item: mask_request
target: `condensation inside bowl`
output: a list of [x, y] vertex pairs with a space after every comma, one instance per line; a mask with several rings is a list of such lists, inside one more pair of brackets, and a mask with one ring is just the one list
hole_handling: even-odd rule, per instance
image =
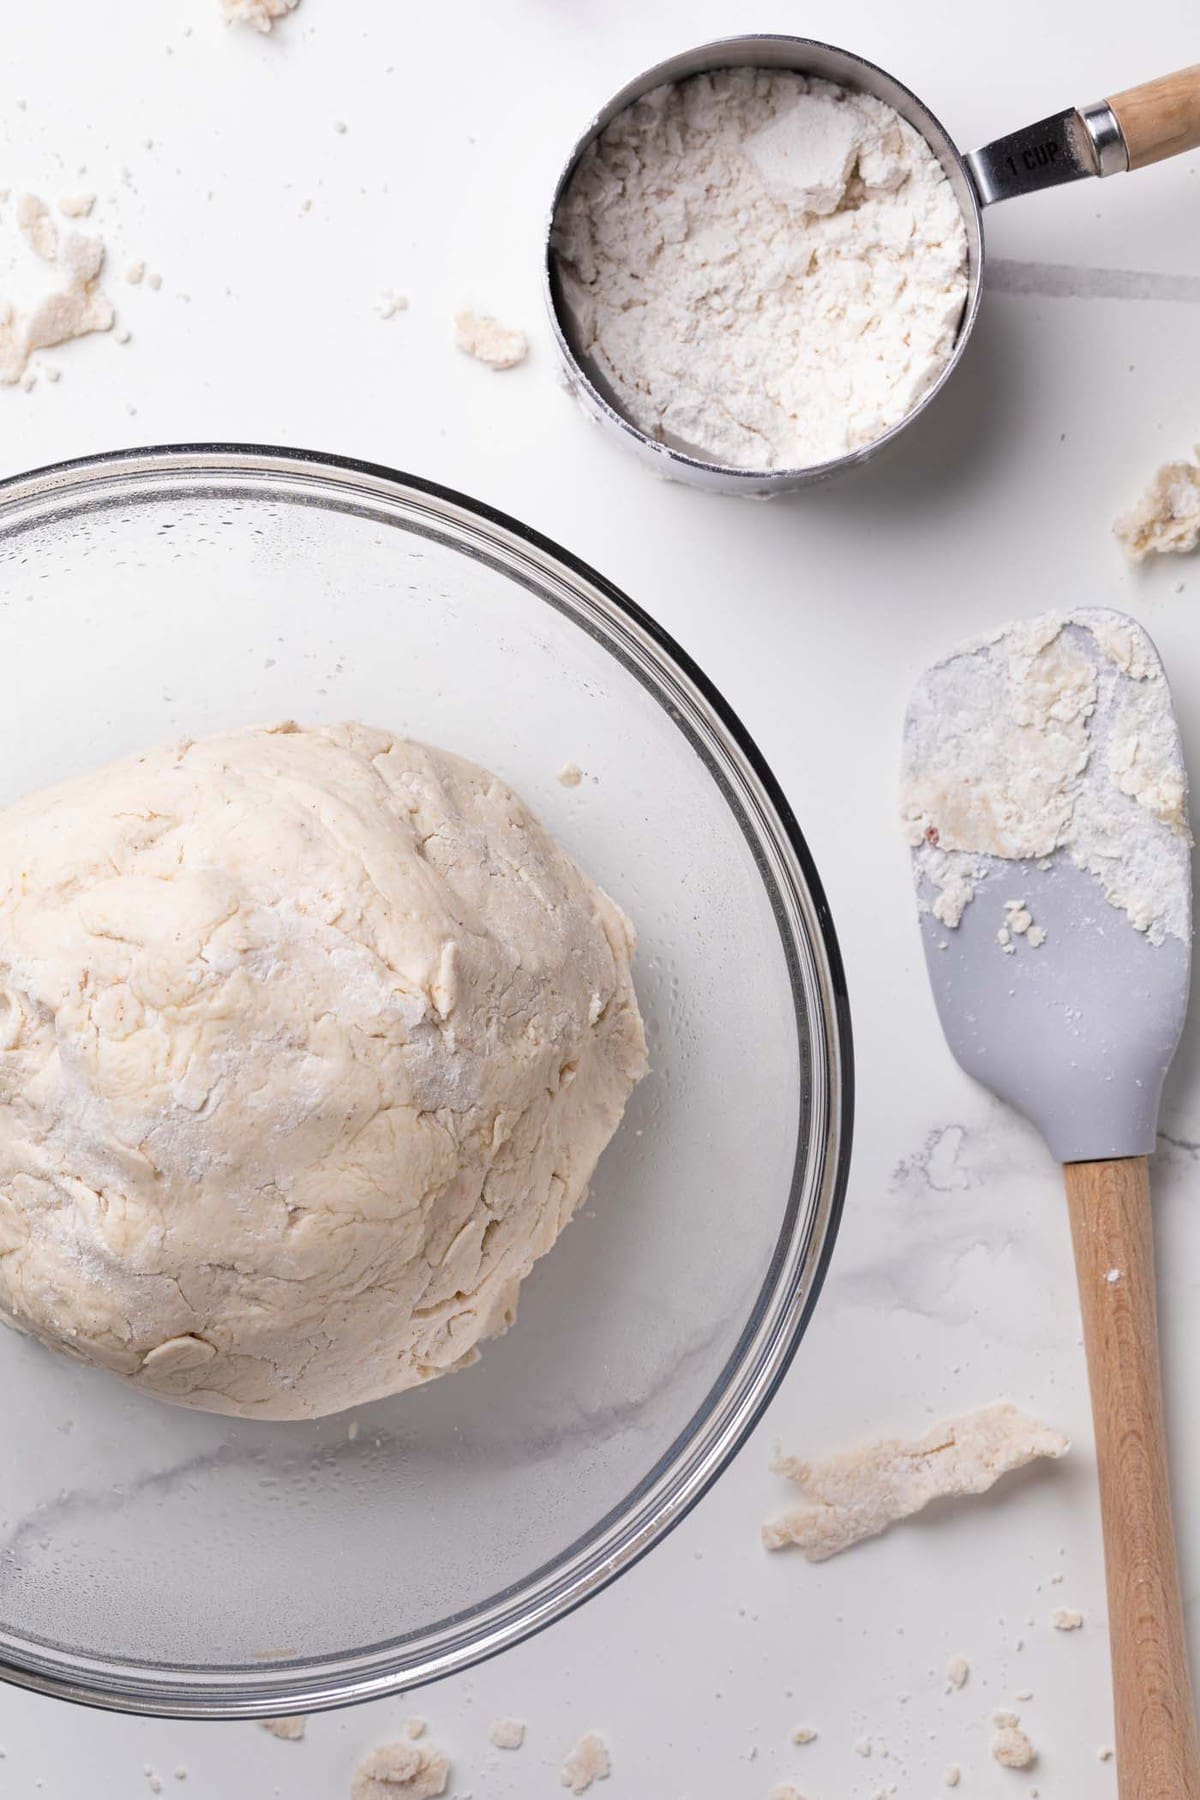
[[[0, 1468], [0, 1635], [112, 1660], [208, 1668], [337, 1655], [430, 1630], [529, 1580], [623, 1505], [691, 1425], [759, 1306], [808, 1124], [793, 980], [772, 903], [744, 831], [701, 754], [642, 680], [538, 590], [538, 576], [491, 566], [477, 539], [439, 542], [427, 513], [342, 504], [298, 489], [294, 499], [200, 491], [0, 523], [0, 633], [7, 672], [0, 801], [179, 734], [196, 736], [253, 721], [363, 719], [442, 744], [497, 769], [634, 918], [641, 938], [636, 970], [654, 1065], [603, 1160], [586, 1208], [523, 1289], [517, 1326], [472, 1369], [407, 1395], [309, 1425], [231, 1421], [168, 1407], [0, 1330], [0, 1378], [7, 1453]], [[577, 789], [555, 779], [568, 760], [585, 772]]]

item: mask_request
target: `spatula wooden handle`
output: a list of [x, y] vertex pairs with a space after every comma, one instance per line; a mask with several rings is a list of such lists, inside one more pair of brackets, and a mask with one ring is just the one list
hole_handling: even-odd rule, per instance
[[1108, 103], [1117, 119], [1128, 151], [1130, 169], [1137, 169], [1174, 155], [1200, 147], [1200, 63], [1111, 96]]
[[1143, 1158], [1065, 1165], [1066, 1187], [1077, 1268], [1094, 1419], [1105, 1548], [1120, 1800], [1200, 1800], [1200, 1759], [1184, 1632], [1166, 1459], [1158, 1346], [1152, 1228], [1147, 1161]]

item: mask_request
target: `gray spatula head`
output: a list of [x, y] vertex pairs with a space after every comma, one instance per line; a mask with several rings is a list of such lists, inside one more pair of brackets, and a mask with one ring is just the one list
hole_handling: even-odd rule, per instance
[[1153, 1149], [1162, 1087], [1185, 1020], [1190, 970], [1191, 904], [1187, 785], [1178, 730], [1160, 660], [1146, 633], [1124, 614], [1090, 609], [1017, 622], [963, 647], [927, 671], [914, 690], [905, 725], [901, 810], [910, 837], [923, 943], [939, 1016], [951, 1050], [965, 1070], [1031, 1119], [1061, 1162], [1144, 1155]]

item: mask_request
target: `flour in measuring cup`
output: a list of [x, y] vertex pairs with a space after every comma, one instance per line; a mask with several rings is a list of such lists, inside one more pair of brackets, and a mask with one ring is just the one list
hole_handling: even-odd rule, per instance
[[967, 247], [963, 216], [943, 169], [921, 135], [882, 101], [789, 71], [737, 68], [706, 73], [653, 91], [617, 115], [584, 151], [558, 209], [551, 238], [573, 343], [626, 414], [647, 436], [727, 466], [767, 470], [812, 466], [868, 444], [901, 421], [927, 392], [951, 356], [967, 290]]

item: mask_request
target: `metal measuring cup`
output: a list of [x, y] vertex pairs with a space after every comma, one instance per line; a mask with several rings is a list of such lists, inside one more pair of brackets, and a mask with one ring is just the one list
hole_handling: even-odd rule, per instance
[[[979, 311], [985, 256], [982, 210], [997, 202], [1089, 176], [1106, 176], [1143, 166], [1200, 146], [1200, 64], [1089, 105], [1065, 110], [963, 155], [935, 115], [907, 88], [882, 69], [851, 52], [812, 40], [768, 33], [720, 40], [681, 53], [643, 73], [617, 93], [593, 120], [575, 146], [555, 190], [546, 237], [545, 288], [551, 324], [570, 385], [586, 410], [664, 476], [717, 491], [765, 495], [813, 484], [872, 458], [917, 419], [949, 380], [962, 356]], [[818, 77], [874, 96], [894, 109], [925, 138], [942, 166], [961, 207], [968, 244], [968, 287], [954, 348], [946, 367], [912, 410], [899, 423], [868, 444], [821, 464], [783, 470], [759, 471], [718, 464], [649, 437], [626, 417], [607, 383], [573, 339], [573, 326], [560, 289], [554, 249], [554, 228], [560, 202], [583, 152], [617, 114], [652, 90], [697, 74], [735, 66], [781, 69]]]

